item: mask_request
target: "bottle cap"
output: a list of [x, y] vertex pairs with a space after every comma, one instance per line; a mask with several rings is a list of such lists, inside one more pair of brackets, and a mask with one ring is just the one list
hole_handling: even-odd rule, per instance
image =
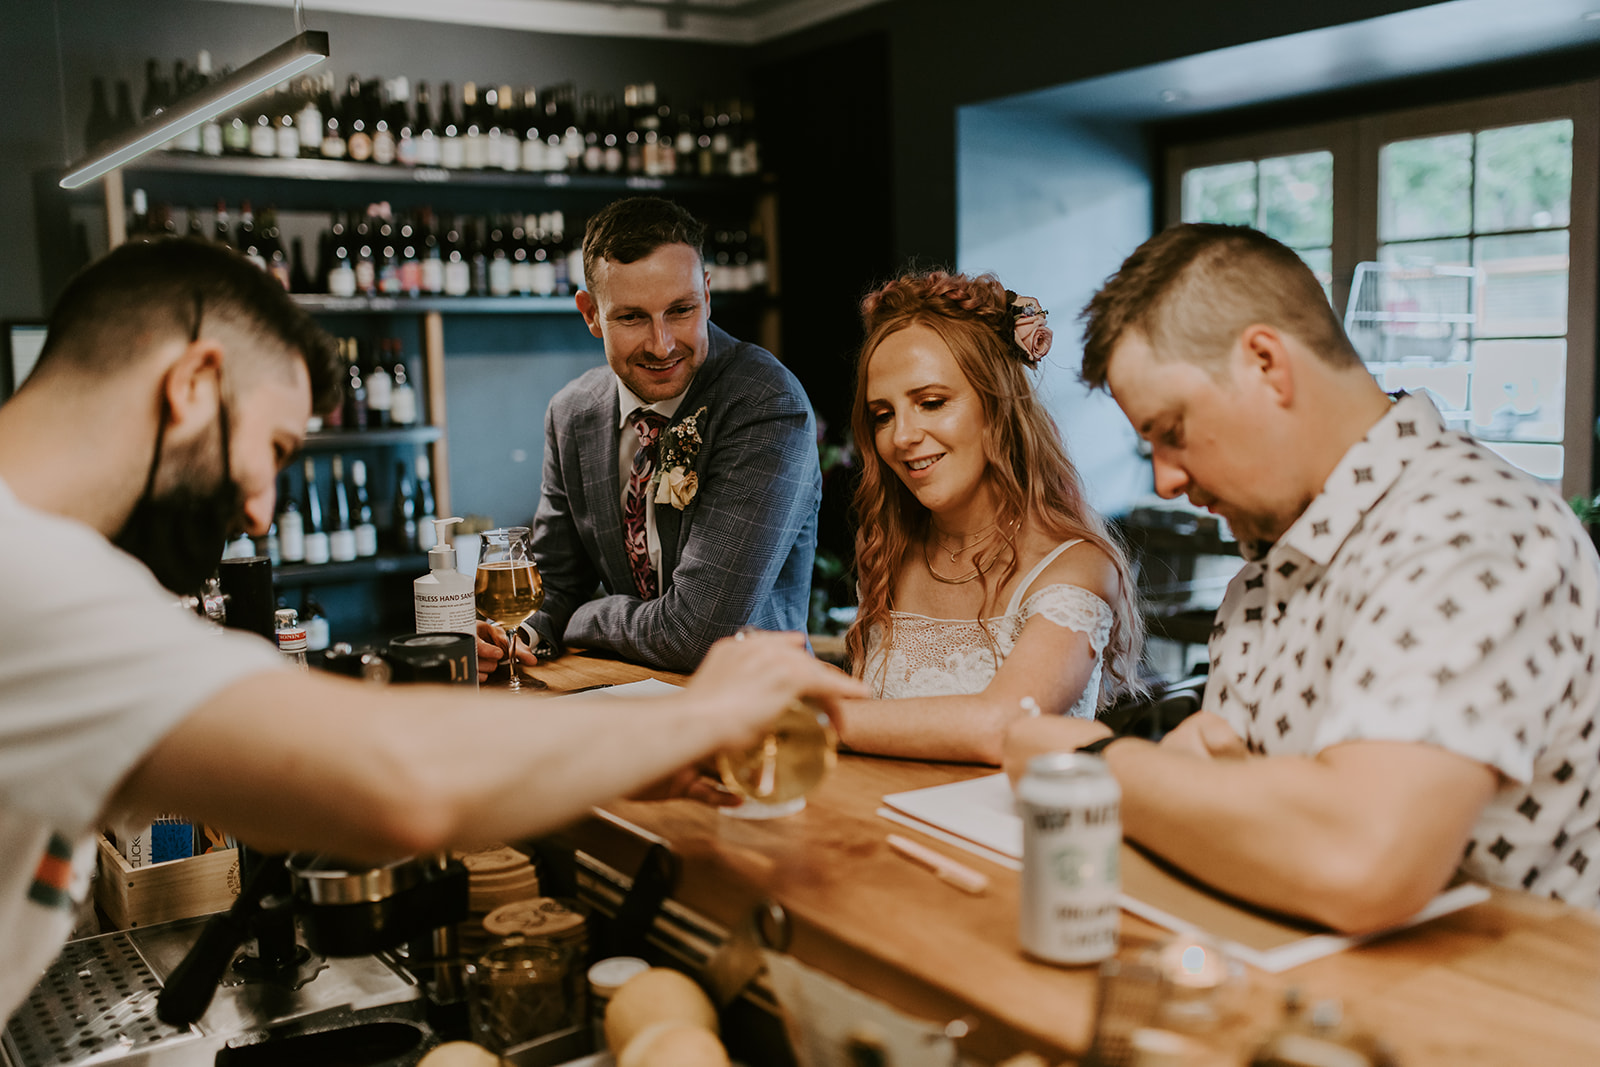
[[430, 570], [442, 570], [453, 571], [457, 569], [457, 555], [454, 547], [447, 542], [450, 526], [463, 521], [461, 516], [431, 520], [436, 529], [436, 544], [428, 553]]
[[589, 987], [594, 993], [608, 998], [628, 980], [638, 974], [650, 969], [649, 963], [642, 958], [625, 956], [618, 956], [600, 960], [591, 966], [586, 974]]

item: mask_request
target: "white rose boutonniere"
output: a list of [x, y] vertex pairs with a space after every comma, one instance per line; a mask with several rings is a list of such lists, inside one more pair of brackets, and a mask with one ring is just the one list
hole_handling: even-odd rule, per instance
[[698, 426], [698, 421], [708, 410], [703, 406], [690, 416], [666, 428], [661, 435], [655, 479], [655, 504], [670, 504], [681, 511], [693, 500], [698, 490], [698, 476], [694, 468], [703, 441]]

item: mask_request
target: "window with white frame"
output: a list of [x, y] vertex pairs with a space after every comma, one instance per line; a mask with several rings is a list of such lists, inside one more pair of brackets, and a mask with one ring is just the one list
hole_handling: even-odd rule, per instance
[[[1594, 422], [1596, 190], [1600, 182], [1596, 128], [1600, 107], [1600, 83], [1591, 83], [1175, 147], [1167, 150], [1168, 219], [1251, 224], [1295, 249], [1317, 274], [1337, 311], [1344, 315], [1357, 274], [1384, 273], [1386, 284], [1355, 311], [1379, 310], [1390, 331], [1428, 335], [1430, 345], [1386, 346], [1381, 357], [1351, 331], [1375, 375], [1387, 388], [1428, 389], [1447, 418], [1523, 468], [1573, 494], [1590, 495]], [[1449, 294], [1456, 306], [1441, 314], [1426, 298]]]

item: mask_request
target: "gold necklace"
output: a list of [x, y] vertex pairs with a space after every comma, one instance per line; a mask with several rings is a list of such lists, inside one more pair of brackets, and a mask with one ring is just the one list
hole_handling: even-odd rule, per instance
[[968, 583], [974, 580], [991, 569], [1000, 557], [999, 553], [986, 562], [977, 563], [972, 571], [965, 575], [954, 578], [940, 574], [934, 567], [928, 554], [928, 543], [925, 538], [923, 545], [923, 554], [925, 566], [929, 573], [935, 580], [948, 585], [959, 585]]
[[998, 521], [990, 523], [981, 534], [975, 537], [969, 542], [964, 538], [958, 539], [954, 550], [949, 550], [949, 543], [935, 526], [929, 525], [942, 552], [947, 552], [953, 564], [957, 561], [958, 555], [962, 552], [977, 548], [992, 537], [997, 527]]

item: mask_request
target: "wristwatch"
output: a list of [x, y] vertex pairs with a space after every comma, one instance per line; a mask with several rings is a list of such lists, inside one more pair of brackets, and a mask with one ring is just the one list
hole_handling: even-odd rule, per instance
[[1112, 744], [1125, 738], [1122, 736], [1114, 733], [1074, 749], [1076, 753], [1090, 755], [1101, 756], [1104, 750]]
[[552, 659], [559, 655], [560, 650], [551, 640], [527, 624], [523, 624], [520, 628], [526, 640], [527, 647], [541, 661]]

